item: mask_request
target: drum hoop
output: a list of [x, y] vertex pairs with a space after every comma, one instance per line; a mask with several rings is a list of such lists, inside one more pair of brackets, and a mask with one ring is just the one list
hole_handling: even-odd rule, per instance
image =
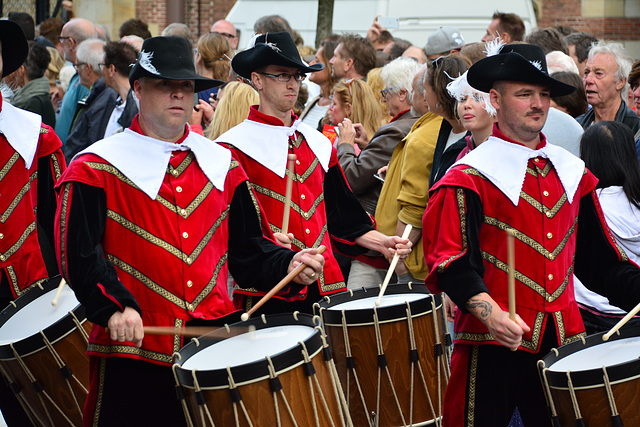
[[[604, 382], [600, 382], [602, 383], [589, 385], [579, 386], [575, 386], [575, 382], [573, 389], [576, 390], [583, 390], [596, 389], [605, 387]], [[610, 385], [612, 386], [640, 379], [640, 374], [630, 377], [626, 378], [616, 381], [610, 381]], [[566, 391], [570, 389], [568, 386], [563, 387], [561, 386], [556, 386], [550, 385], [550, 389], [557, 390], [562, 390]], [[572, 381], [573, 383], [574, 374], [572, 371], [571, 375]], [[610, 367], [607, 367], [607, 373], [609, 373]], [[561, 374], [565, 375], [566, 380], [566, 372]], [[602, 370], [599, 371], [602, 372]]]
[[[539, 363], [539, 368], [545, 370], [545, 375], [551, 388], [558, 389], [567, 389], [568, 385], [566, 371], [562, 372], [552, 371], [547, 368], [557, 361], [578, 351], [604, 342], [602, 337], [606, 332], [596, 334], [585, 337], [584, 344], [582, 340], [577, 340], [562, 346], [546, 355]], [[622, 363], [606, 366], [607, 371], [611, 384], [618, 384], [640, 376], [640, 358], [636, 358]], [[571, 378], [574, 389], [580, 389], [598, 387], [604, 384], [602, 372], [602, 367], [593, 369], [578, 371], [571, 371]], [[640, 326], [636, 327], [622, 328], [619, 335], [615, 333], [608, 341], [615, 341], [627, 338], [634, 338], [640, 336]]]
[[[59, 275], [42, 284], [42, 290], [38, 287], [34, 287], [14, 301], [15, 307], [10, 305], [0, 312], [0, 328], [13, 316], [30, 303], [39, 297], [57, 288], [59, 281]], [[62, 318], [45, 329], [41, 330], [52, 345], [74, 332], [77, 326], [72, 317], [68, 313]], [[46, 345], [40, 331], [32, 335], [12, 343], [15, 350], [20, 356], [25, 357], [44, 349]], [[15, 356], [9, 344], [0, 345], [0, 360], [14, 360]], [[78, 304], [72, 311], [77, 318], [83, 323], [86, 321], [85, 310], [84, 306]]]
[[[193, 341], [183, 347], [178, 353], [180, 357], [174, 364], [174, 372], [181, 386], [194, 389], [193, 373], [195, 372], [200, 388], [205, 389], [229, 388], [228, 372], [225, 368], [212, 370], [196, 370], [186, 369], [181, 366], [196, 353], [225, 340], [226, 338], [203, 339], [198, 347], [197, 342]], [[313, 316], [306, 314], [297, 314], [297, 320], [293, 314], [279, 314], [277, 315], [266, 316], [266, 324], [259, 318], [251, 319], [245, 322], [239, 322], [230, 326], [232, 332], [234, 325], [246, 327], [252, 325], [258, 330], [272, 327], [298, 325], [307, 326], [314, 328], [318, 326]], [[269, 365], [266, 358], [256, 361], [231, 367], [230, 369], [236, 385], [247, 384], [259, 381], [269, 377]], [[287, 349], [270, 357], [276, 373], [282, 373], [292, 369], [303, 363], [302, 347], [299, 343]], [[318, 354], [322, 349], [323, 344], [320, 330], [316, 329], [304, 343], [310, 356]], [[229, 338], [236, 336], [230, 332]]]
[[[343, 310], [334, 310], [330, 308], [341, 303], [377, 296], [379, 292], [379, 287], [370, 287], [356, 290], [352, 292], [344, 292], [324, 299], [315, 305], [316, 314], [322, 313], [323, 324], [331, 326], [341, 326], [343, 321], [343, 311], [344, 311], [345, 323], [350, 326], [357, 326], [370, 325], [374, 323], [374, 308], [366, 308]], [[425, 298], [409, 302], [412, 318], [418, 317], [425, 314], [431, 314], [433, 309], [431, 302], [433, 298], [437, 311], [442, 305], [442, 296], [438, 294], [432, 295], [424, 284], [394, 284], [387, 288], [385, 295], [409, 294], [414, 293], [424, 294]], [[407, 319], [406, 304], [396, 304], [398, 305], [377, 308], [378, 323], [387, 323]]]

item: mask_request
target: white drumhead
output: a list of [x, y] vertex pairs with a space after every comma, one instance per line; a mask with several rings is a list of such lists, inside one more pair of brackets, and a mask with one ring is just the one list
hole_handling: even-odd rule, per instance
[[24, 339], [36, 334], [64, 318], [67, 314], [78, 306], [78, 302], [73, 291], [66, 284], [55, 307], [51, 303], [58, 289], [53, 289], [43, 294], [19, 310], [12, 316], [7, 321], [0, 329], [0, 345], [4, 345]]
[[238, 335], [214, 344], [199, 351], [183, 363], [182, 368], [189, 370], [211, 370], [224, 369], [229, 366], [233, 367], [258, 361], [263, 359], [267, 356], [273, 356], [295, 346], [298, 342], [307, 340], [316, 330], [312, 327], [301, 325], [285, 325], [287, 326], [270, 327]]
[[[406, 302], [413, 302], [427, 297], [428, 294], [420, 293], [405, 293], [399, 294], [383, 295], [380, 306], [378, 308], [401, 305], [405, 305]], [[328, 308], [328, 310], [334, 310], [339, 311], [344, 310], [373, 309], [378, 296], [375, 296], [347, 301]]]
[[611, 366], [631, 361], [640, 358], [640, 337], [632, 337], [613, 341], [609, 341], [590, 347], [585, 348], [569, 355], [557, 361], [549, 366], [549, 370], [554, 372], [581, 371], [596, 369], [600, 369], [604, 366]]

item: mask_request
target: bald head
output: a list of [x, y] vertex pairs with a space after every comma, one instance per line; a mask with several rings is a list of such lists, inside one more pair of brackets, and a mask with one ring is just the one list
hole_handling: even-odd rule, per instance
[[61, 33], [65, 59], [73, 63], [76, 63], [76, 50], [78, 45], [85, 40], [98, 37], [97, 36], [96, 28], [92, 22], [83, 18], [74, 18], [65, 24]]
[[212, 26], [210, 31], [215, 32], [221, 34], [226, 37], [229, 43], [230, 47], [234, 50], [236, 50], [238, 45], [239, 40], [235, 26], [230, 22], [226, 20], [217, 20]]

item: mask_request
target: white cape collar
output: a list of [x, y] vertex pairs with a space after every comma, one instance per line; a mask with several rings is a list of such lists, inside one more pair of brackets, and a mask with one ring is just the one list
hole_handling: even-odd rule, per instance
[[282, 178], [285, 176], [289, 148], [288, 143], [289, 138], [297, 131], [303, 134], [307, 143], [318, 159], [325, 172], [328, 170], [332, 147], [330, 141], [324, 135], [298, 119], [293, 123], [291, 127], [270, 125], [247, 119], [245, 121], [226, 132], [216, 139], [215, 142], [226, 143], [232, 145], [256, 161]]
[[548, 143], [540, 149], [536, 150], [492, 136], [453, 165], [465, 164], [472, 167], [479, 171], [507, 196], [512, 203], [517, 207], [526, 175], [528, 160], [537, 157], [548, 158], [555, 169], [567, 196], [569, 203], [572, 203], [575, 193], [582, 178], [585, 165], [583, 161], [562, 148]]
[[74, 160], [82, 154], [90, 153], [98, 155], [113, 165], [152, 199], [156, 198], [162, 184], [172, 152], [192, 150], [199, 165], [207, 177], [217, 189], [222, 191], [231, 160], [231, 152], [208, 139], [190, 131], [187, 137], [179, 144], [163, 141], [143, 135], [126, 128], [123, 132], [96, 142], [75, 156]]
[[23, 159], [26, 165], [26, 169], [30, 169], [37, 152], [39, 138], [42, 120], [39, 115], [23, 110], [17, 108], [3, 100], [0, 115], [0, 133], [4, 134], [9, 143]]

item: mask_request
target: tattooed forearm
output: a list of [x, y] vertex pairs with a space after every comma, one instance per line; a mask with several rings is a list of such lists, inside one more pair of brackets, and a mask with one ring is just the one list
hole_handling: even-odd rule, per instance
[[491, 315], [492, 311], [492, 305], [488, 302], [480, 299], [471, 297], [466, 303], [466, 307], [468, 311], [474, 311], [478, 310], [478, 314], [479, 318], [483, 321], [487, 319]]

